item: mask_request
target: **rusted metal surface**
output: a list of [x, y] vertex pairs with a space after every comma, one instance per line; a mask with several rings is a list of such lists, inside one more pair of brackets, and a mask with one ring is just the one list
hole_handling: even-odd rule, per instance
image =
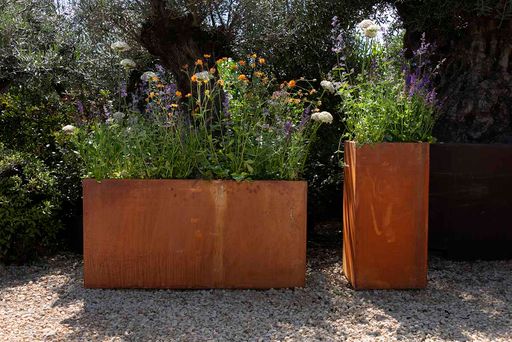
[[305, 285], [306, 251], [306, 205], [307, 187], [306, 182], [270, 181], [245, 182], [188, 180], [105, 180], [99, 183], [94, 180], [84, 180], [84, 278], [85, 288], [267, 288], [300, 287]]
[[458, 259], [505, 259], [512, 258], [512, 145], [488, 144], [432, 144], [431, 149], [430, 220], [429, 238], [431, 247], [444, 251], [446, 256]]
[[429, 143], [388, 143], [358, 146], [353, 142], [346, 142], [345, 147], [344, 217], [343, 254], [343, 270], [354, 289], [396, 289], [425, 288], [427, 281], [428, 188], [429, 176]]

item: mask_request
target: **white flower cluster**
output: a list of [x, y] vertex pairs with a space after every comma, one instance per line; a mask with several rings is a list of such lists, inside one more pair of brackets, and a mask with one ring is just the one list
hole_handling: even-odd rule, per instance
[[214, 77], [214, 76], [209, 73], [209, 71], [203, 71], [195, 74], [196, 77], [198, 81], [208, 81]]
[[128, 51], [132, 48], [125, 42], [123, 41], [119, 41], [114, 43], [113, 44], [112, 42], [111, 47], [114, 51], [119, 53]]
[[366, 37], [371, 38], [375, 38], [380, 30], [380, 26], [375, 23], [372, 20], [366, 19], [364, 20], [358, 24], [358, 26], [363, 32]]
[[67, 125], [62, 128], [62, 131], [67, 134], [71, 134], [75, 131], [76, 127], [72, 125]]
[[151, 71], [145, 71], [140, 78], [143, 81], [148, 82], [153, 79], [156, 78], [157, 78], [157, 74]]
[[333, 83], [329, 81], [325, 80], [321, 81], [320, 85], [323, 89], [332, 94], [334, 94], [336, 90]]
[[316, 112], [312, 114], [311, 119], [314, 121], [331, 124], [333, 120], [333, 116], [329, 112], [325, 111], [321, 112]]
[[124, 67], [124, 68], [128, 70], [128, 69], [132, 69], [136, 67], [136, 63], [131, 59], [123, 59], [122, 61], [121, 59], [120, 65]]

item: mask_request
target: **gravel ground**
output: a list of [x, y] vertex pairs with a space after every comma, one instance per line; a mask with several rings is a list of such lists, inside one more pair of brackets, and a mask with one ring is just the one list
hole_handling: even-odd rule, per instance
[[512, 262], [455, 262], [431, 257], [428, 289], [419, 291], [353, 291], [341, 274], [340, 255], [331, 250], [315, 249], [310, 252], [307, 285], [305, 289], [257, 291], [160, 291], [138, 290], [87, 290], [82, 287], [82, 265], [80, 256], [59, 256], [36, 265], [20, 267], [0, 267], [0, 341], [52, 341], [59, 340], [116, 341], [161, 341], [165, 340], [198, 341], [212, 340], [219, 341], [271, 340], [378, 341], [404, 340], [409, 341], [512, 341]]

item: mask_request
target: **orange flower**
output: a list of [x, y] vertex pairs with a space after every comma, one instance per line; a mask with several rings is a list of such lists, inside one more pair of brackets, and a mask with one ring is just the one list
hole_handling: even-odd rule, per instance
[[154, 76], [150, 79], [154, 82], [160, 81], [158, 80], [160, 79], [156, 76]]
[[178, 98], [181, 98], [182, 96], [182, 92], [178, 90], [177, 89], [176, 93], [175, 93]]
[[256, 71], [255, 73], [254, 71], [254, 75], [259, 78], [261, 78], [265, 76], [265, 75], [264, 73], [260, 71]]
[[261, 58], [263, 57], [259, 58], [258, 62], [262, 65], [266, 63], [266, 62], [265, 58]]
[[243, 81], [248, 81], [248, 79], [246, 75], [242, 74], [238, 76], [238, 80]]
[[149, 96], [147, 96], [151, 99], [155, 97], [156, 95], [156, 93], [154, 92], [150, 92]]
[[246, 62], [242, 60], [241, 60], [237, 63], [241, 66], [245, 66], [246, 64]]
[[292, 80], [288, 82], [288, 87], [293, 88], [296, 86], [296, 81], [294, 80]]
[[197, 61], [196, 59], [195, 65], [199, 66], [203, 66], [203, 60], [202, 59], [198, 59]]
[[157, 88], [164, 88], [165, 87], [164, 84], [160, 83], [158, 83], [157, 86]]
[[211, 55], [209, 54], [204, 54], [204, 58], [208, 58], [207, 59], [211, 58]]
[[197, 77], [194, 73], [194, 75], [192, 75], [191, 80], [193, 82], [197, 82]]

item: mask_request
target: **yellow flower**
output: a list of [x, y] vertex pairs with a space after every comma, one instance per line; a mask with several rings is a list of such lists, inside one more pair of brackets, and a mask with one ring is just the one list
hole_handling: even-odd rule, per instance
[[251, 68], [255, 68], [256, 66], [256, 64], [254, 63], [252, 63], [250, 64]]
[[246, 75], [242, 74], [238, 76], [238, 80], [243, 81], [248, 81], [248, 79]]
[[194, 73], [194, 75], [192, 75], [191, 80], [193, 82], [197, 82], [197, 77]]
[[296, 81], [294, 80], [292, 80], [288, 82], [288, 87], [293, 88], [296, 86]]
[[262, 65], [266, 63], [266, 62], [265, 58], [261, 58], [263, 57], [259, 58], [258, 62]]
[[175, 108], [174, 109], [178, 108], [178, 105], [176, 104], [171, 104], [171, 108]]
[[160, 81], [158, 80], [160, 79], [156, 76], [154, 76], [150, 79], [154, 82]]
[[191, 93], [187, 93], [185, 97], [188, 98], [189, 98], [193, 95]]
[[160, 83], [158, 83], [157, 86], [157, 88], [164, 88], [165, 87], [164, 84]]
[[200, 66], [204, 65], [203, 64], [203, 60], [202, 59], [198, 59], [197, 61], [196, 59], [195, 65]]
[[261, 78], [265, 76], [265, 75], [264, 73], [260, 71], [256, 71], [255, 73], [254, 71], [254, 75], [259, 78]]
[[224, 80], [220, 79], [216, 82], [222, 87], [223, 87], [225, 83]]
[[220, 64], [220, 63], [224, 62], [224, 60], [222, 57], [220, 60], [219, 58], [216, 62], [216, 64]]
[[207, 59], [211, 58], [211, 55], [209, 54], [204, 54], [204, 58], [208, 58]]
[[156, 95], [156, 93], [154, 92], [150, 92], [149, 96], [147, 96], [151, 99], [153, 99]]
[[257, 59], [257, 53], [256, 55], [255, 53], [250, 56], [255, 59], [256, 57]]
[[179, 91], [175, 91], [177, 92], [175, 93], [178, 98], [181, 98], [182, 96], [182, 92], [178, 90]]

